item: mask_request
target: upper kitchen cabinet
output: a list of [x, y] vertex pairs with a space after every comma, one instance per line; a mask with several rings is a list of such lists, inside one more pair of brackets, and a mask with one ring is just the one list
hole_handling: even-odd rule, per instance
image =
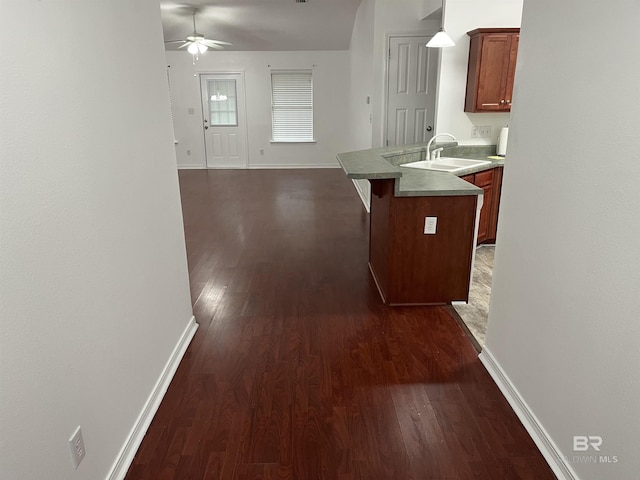
[[511, 104], [519, 38], [519, 28], [480, 28], [469, 32], [470, 44], [465, 107], [465, 112], [510, 112]]

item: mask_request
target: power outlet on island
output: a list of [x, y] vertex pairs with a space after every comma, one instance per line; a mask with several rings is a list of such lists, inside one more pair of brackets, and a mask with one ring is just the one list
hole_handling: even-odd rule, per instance
[[424, 234], [436, 234], [437, 217], [425, 217]]

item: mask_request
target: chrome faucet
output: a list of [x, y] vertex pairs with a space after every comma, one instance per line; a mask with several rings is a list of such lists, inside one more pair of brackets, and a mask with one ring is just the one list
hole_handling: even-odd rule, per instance
[[441, 133], [433, 136], [429, 141], [427, 145], [426, 152], [426, 160], [433, 160], [439, 157], [440, 152], [444, 149], [440, 148], [437, 149], [432, 152], [430, 150], [432, 144], [436, 138], [443, 135], [447, 135], [452, 138], [456, 143], [457, 141], [455, 136], [449, 133]]

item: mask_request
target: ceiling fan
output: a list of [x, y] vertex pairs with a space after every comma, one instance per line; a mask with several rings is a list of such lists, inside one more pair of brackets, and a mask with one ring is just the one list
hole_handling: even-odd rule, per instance
[[197, 32], [195, 19], [196, 11], [194, 9], [192, 13], [193, 21], [193, 32], [187, 36], [185, 40], [174, 40], [165, 42], [165, 44], [182, 43], [178, 48], [182, 48], [187, 47], [187, 51], [195, 56], [199, 53], [203, 53], [210, 48], [219, 50], [223, 49], [222, 45], [232, 45], [231, 43], [222, 41], [205, 38], [203, 34]]

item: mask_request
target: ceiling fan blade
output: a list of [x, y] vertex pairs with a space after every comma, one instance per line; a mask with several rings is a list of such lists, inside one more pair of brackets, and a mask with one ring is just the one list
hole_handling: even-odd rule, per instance
[[207, 40], [203, 40], [203, 41], [198, 42], [208, 47], [209, 48], [220, 50], [224, 48], [222, 46], [215, 43], [211, 42]]
[[222, 50], [223, 48], [223, 47], [216, 44], [208, 43], [205, 41], [200, 41], [199, 44], [211, 49]]
[[180, 49], [186, 47], [192, 43], [193, 42], [188, 42], [184, 43], [185, 44], [179, 46], [178, 49]]
[[216, 40], [210, 39], [205, 39], [205, 41], [210, 42], [221, 45], [227, 45], [229, 46], [233, 45], [232, 43], [223, 41]]
[[177, 43], [185, 42], [185, 40], [174, 40], [172, 41], [167, 41], [163, 42], [166, 44]]

